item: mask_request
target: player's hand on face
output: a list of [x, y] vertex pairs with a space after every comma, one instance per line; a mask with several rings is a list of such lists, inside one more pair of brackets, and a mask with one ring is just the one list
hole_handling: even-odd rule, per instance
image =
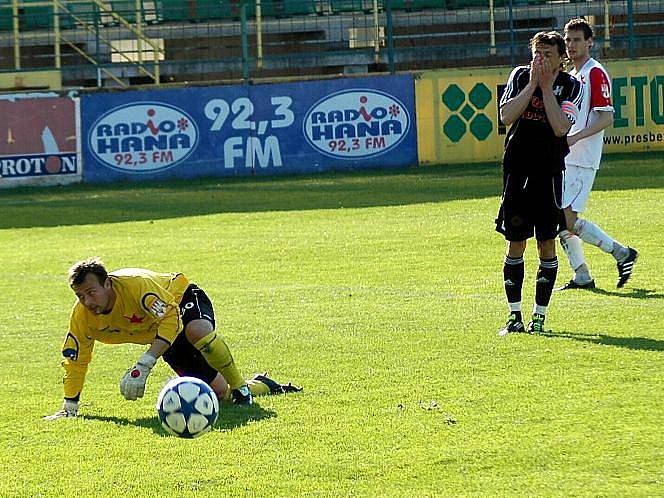
[[530, 69], [530, 81], [535, 84], [539, 84], [539, 79], [541, 71], [541, 59], [539, 54], [535, 54], [531, 60]]
[[43, 419], [49, 421], [56, 420], [62, 418], [77, 417], [78, 403], [77, 401], [69, 400], [65, 399], [63, 403], [62, 409], [54, 413], [54, 414], [43, 417]]
[[541, 89], [548, 88], [548, 89], [552, 88], [554, 79], [553, 76], [553, 71], [550, 62], [546, 59], [542, 59], [541, 67], [541, 71], [539, 80]]

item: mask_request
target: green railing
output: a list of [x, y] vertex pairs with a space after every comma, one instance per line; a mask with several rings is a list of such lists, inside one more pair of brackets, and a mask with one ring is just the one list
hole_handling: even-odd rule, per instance
[[[63, 54], [77, 57], [83, 62], [95, 67], [98, 86], [102, 81], [101, 74], [121, 86], [128, 86], [122, 79], [118, 78], [102, 58], [100, 47], [105, 46], [115, 54], [121, 62], [128, 64], [149, 78], [156, 84], [160, 82], [159, 61], [163, 54], [161, 47], [145, 36], [142, 30], [146, 19], [158, 20], [156, 16], [146, 11], [142, 0], [105, 3], [100, 0], [85, 1], [41, 0], [0, 0], [0, 29], [11, 30], [11, 35], [7, 37], [13, 46], [13, 71], [30, 70], [35, 68], [63, 70]], [[111, 39], [107, 33], [101, 31], [100, 26], [115, 26], [118, 31], [125, 31]], [[151, 61], [143, 57], [145, 47], [152, 52]], [[131, 41], [128, 50], [121, 45], [127, 38]], [[52, 51], [40, 50], [47, 43], [53, 47]], [[93, 49], [80, 43], [82, 36]], [[0, 61], [4, 69], [8, 62], [3, 57]], [[151, 70], [146, 67], [147, 61], [151, 63]], [[137, 54], [131, 58], [127, 53]]]

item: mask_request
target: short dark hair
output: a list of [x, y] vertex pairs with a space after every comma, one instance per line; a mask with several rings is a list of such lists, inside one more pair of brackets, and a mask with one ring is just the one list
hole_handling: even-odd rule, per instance
[[555, 31], [540, 31], [533, 36], [530, 41], [529, 45], [531, 50], [538, 44], [542, 44], [552, 46], [556, 46], [558, 51], [558, 56], [563, 56], [566, 52], [565, 43], [564, 39], [561, 34]]
[[583, 31], [584, 41], [594, 37], [594, 34], [591, 25], [583, 18], [576, 18], [571, 20], [565, 25], [564, 30], [567, 31]]
[[84, 260], [76, 262], [69, 270], [69, 282], [70, 286], [73, 286], [82, 284], [88, 274], [92, 274], [96, 276], [100, 284], [104, 284], [108, 277], [108, 274], [104, 264], [99, 257], [91, 257]]

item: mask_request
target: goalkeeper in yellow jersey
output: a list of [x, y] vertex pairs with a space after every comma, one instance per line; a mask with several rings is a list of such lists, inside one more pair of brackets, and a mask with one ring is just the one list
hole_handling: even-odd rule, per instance
[[216, 330], [213, 306], [205, 292], [180, 273], [159, 273], [145, 269], [129, 268], [108, 273], [102, 262], [97, 258], [90, 258], [73, 265], [69, 272], [69, 283], [78, 299], [71, 313], [69, 329], [62, 349], [64, 370], [64, 402], [61, 410], [45, 418], [50, 420], [77, 415], [79, 400], [88, 366], [96, 341], [110, 344], [133, 343], [149, 345], [148, 349], [124, 375], [120, 382], [120, 391], [127, 400], [134, 400], [143, 397], [147, 378], [158, 359], [162, 357], [178, 375], [196, 377], [208, 383], [220, 399], [228, 397], [237, 405], [250, 405], [254, 395], [277, 394], [302, 390], [289, 384], [281, 385], [264, 375], [258, 375], [248, 382], [241, 375], [223, 338]]

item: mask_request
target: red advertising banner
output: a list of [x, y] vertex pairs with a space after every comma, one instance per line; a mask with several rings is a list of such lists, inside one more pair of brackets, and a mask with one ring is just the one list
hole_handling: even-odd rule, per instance
[[78, 101], [63, 97], [49, 97], [39, 98], [30, 96], [24, 97], [8, 96], [0, 99], [0, 187], [24, 185], [48, 185], [70, 183], [81, 180], [81, 167], [79, 158], [78, 121]]

